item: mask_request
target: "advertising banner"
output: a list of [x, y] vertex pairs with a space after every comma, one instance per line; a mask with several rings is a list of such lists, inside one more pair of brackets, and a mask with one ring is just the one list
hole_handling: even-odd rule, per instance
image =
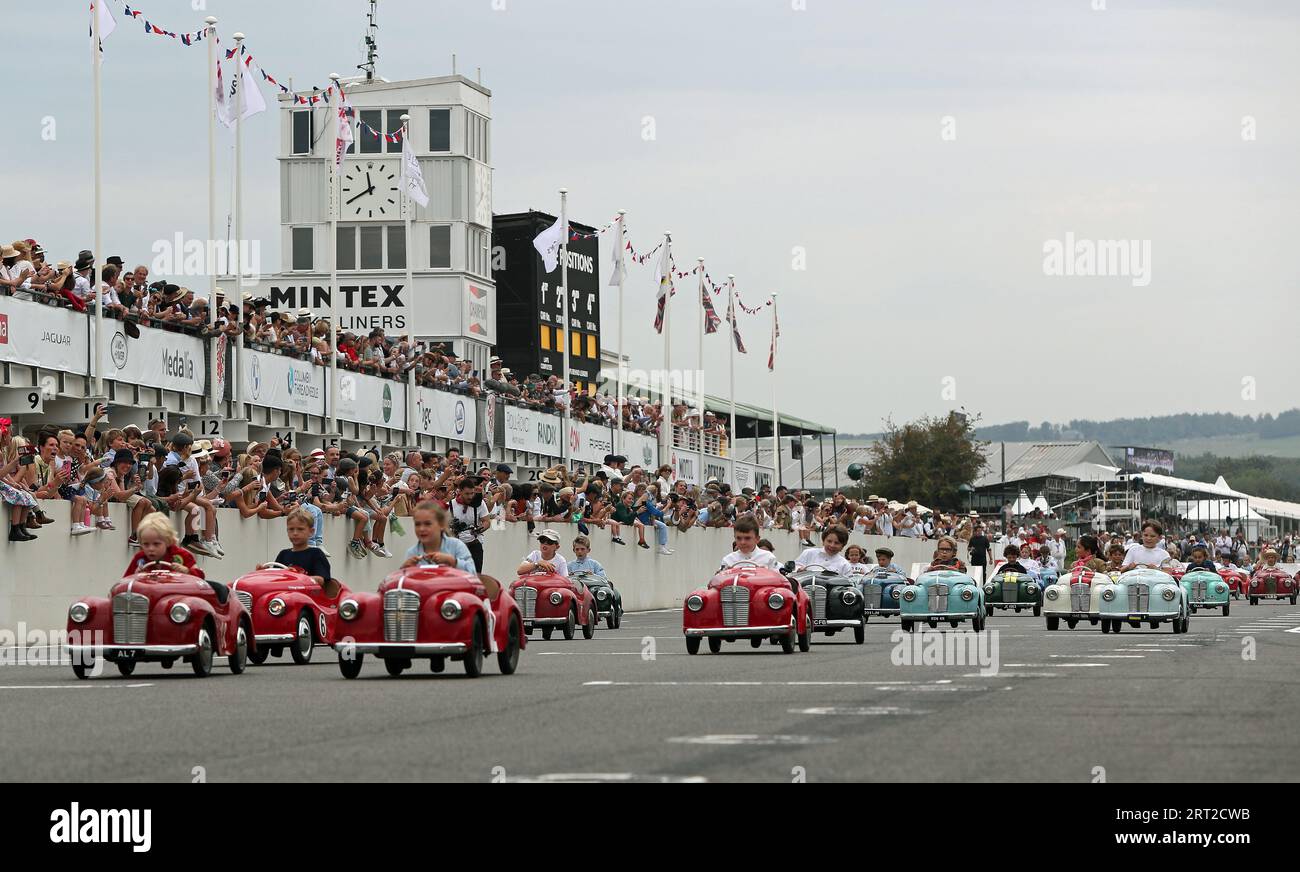
[[342, 420], [397, 429], [406, 429], [406, 387], [402, 383], [371, 375], [338, 370], [338, 390], [335, 395], [335, 400], [338, 404], [338, 416]]
[[731, 483], [734, 491], [739, 491], [746, 487], [757, 489], [764, 485], [774, 485], [771, 468], [757, 466], [752, 464], [736, 461], [736, 481]]
[[326, 394], [327, 370], [309, 362], [286, 356], [244, 349], [245, 365], [239, 367], [243, 388], [243, 400], [248, 403], [321, 416], [326, 413]]
[[85, 375], [89, 362], [89, 320], [86, 315], [66, 309], [0, 296], [0, 361], [41, 367]]
[[628, 459], [628, 468], [634, 465], [639, 465], [648, 470], [655, 470], [658, 465], [658, 443], [655, 437], [626, 431], [621, 434], [623, 448], [622, 452]]
[[559, 458], [561, 452], [561, 435], [563, 428], [563, 419], [559, 416], [521, 408], [507, 404], [504, 408], [504, 447], [511, 450], [531, 452]]
[[[613, 442], [613, 432], [610, 427], [577, 421], [570, 421], [568, 438], [569, 458], [574, 461], [601, 465], [607, 455], [614, 453]], [[629, 466], [635, 461], [629, 460]]]
[[477, 442], [477, 402], [473, 398], [460, 394], [421, 387], [417, 389], [416, 410], [416, 432], [469, 442]]
[[101, 362], [103, 377], [112, 380], [197, 395], [204, 395], [207, 377], [203, 340], [198, 337], [159, 329], [141, 328], [139, 338], [128, 338], [121, 323], [114, 320], [104, 320], [105, 333], [101, 348]]

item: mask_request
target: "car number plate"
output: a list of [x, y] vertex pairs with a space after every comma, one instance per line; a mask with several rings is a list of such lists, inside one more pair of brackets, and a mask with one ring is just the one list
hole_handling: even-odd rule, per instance
[[1139, 614], [1135, 613], [1131, 613], [1128, 617], [1129, 621], [1136, 620], [1143, 620], [1147, 618], [1147, 615], [1144, 613]]

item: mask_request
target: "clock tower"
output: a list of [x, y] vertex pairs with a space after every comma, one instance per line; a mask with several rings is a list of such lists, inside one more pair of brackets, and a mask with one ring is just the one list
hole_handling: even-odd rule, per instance
[[[355, 333], [380, 328], [387, 333], [446, 343], [485, 372], [496, 334], [495, 287], [492, 279], [491, 246], [492, 224], [490, 90], [462, 76], [453, 75], [394, 82], [367, 76], [341, 80], [352, 111], [353, 137], [334, 185], [335, 110], [322, 91], [298, 92], [298, 96], [319, 96], [316, 105], [303, 105], [290, 94], [280, 94], [281, 272], [263, 279], [253, 294], [269, 298], [272, 307], [292, 311], [306, 307], [319, 317], [329, 315], [331, 294], [337, 291], [340, 326]], [[402, 150], [400, 117], [409, 114], [409, 136], [430, 198], [427, 208], [403, 199], [401, 180]], [[331, 256], [336, 261], [338, 288], [331, 288]], [[337, 215], [337, 233], [330, 233], [333, 214]], [[411, 225], [408, 241], [405, 226], [408, 208]]]

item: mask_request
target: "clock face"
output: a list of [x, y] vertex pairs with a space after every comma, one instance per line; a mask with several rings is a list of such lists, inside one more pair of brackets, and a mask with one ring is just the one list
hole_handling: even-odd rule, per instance
[[372, 160], [351, 161], [345, 165], [341, 187], [340, 214], [345, 217], [361, 219], [389, 219], [400, 216], [399, 167], [395, 161]]

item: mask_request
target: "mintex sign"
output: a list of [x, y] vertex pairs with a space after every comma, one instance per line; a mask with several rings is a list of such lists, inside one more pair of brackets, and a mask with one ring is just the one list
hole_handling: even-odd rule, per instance
[[[340, 299], [338, 303], [341, 329], [357, 332], [369, 332], [377, 328], [387, 333], [402, 333], [407, 331], [409, 325], [404, 283], [371, 283], [339, 286]], [[327, 316], [331, 307], [331, 288], [327, 285], [304, 284], [298, 285], [283, 285], [271, 284], [265, 293], [273, 308], [287, 310], [310, 308], [319, 316]]]

